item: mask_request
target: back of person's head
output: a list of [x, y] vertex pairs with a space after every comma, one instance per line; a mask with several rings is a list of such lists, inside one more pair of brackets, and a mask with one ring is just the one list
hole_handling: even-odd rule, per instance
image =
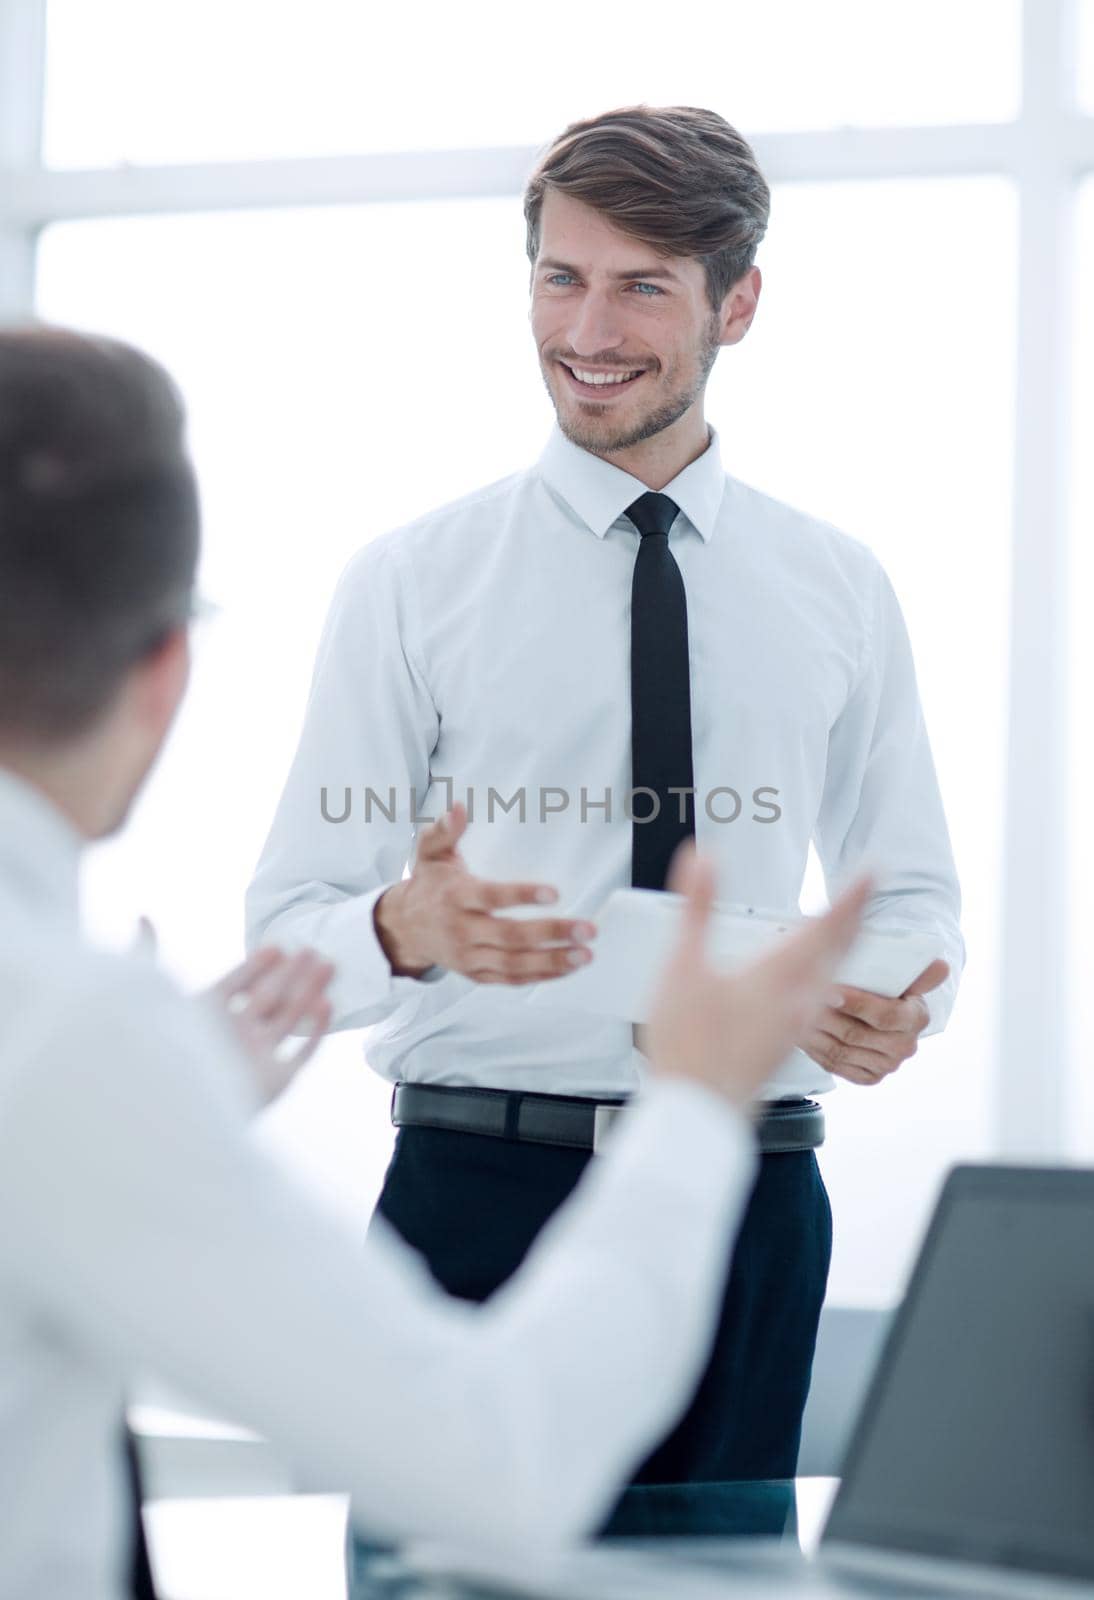
[[44, 325], [0, 331], [0, 742], [43, 747], [89, 734], [108, 711], [128, 673], [188, 620], [200, 547], [198, 494], [185, 442], [185, 413], [179, 394], [166, 372], [150, 358], [122, 343]]
[[667, 256], [695, 257], [704, 265], [711, 305], [717, 310], [728, 291], [752, 266], [769, 219], [770, 193], [751, 146], [740, 133], [715, 111], [685, 106], [655, 107], [639, 105], [615, 109], [568, 126], [547, 149], [528, 181], [524, 198], [528, 256], [534, 266], [539, 248], [540, 220], [545, 193], [551, 189], [587, 204], [627, 234]]

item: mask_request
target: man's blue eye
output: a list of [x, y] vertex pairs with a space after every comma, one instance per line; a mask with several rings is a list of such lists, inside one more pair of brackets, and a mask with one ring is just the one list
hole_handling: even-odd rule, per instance
[[640, 282], [633, 285], [636, 289], [644, 291], [651, 291], [652, 295], [660, 295], [663, 291], [657, 286], [647, 282]]
[[548, 283], [553, 284], [557, 284], [560, 279], [567, 279], [572, 281], [572, 275], [567, 273], [556, 273], [549, 276]]

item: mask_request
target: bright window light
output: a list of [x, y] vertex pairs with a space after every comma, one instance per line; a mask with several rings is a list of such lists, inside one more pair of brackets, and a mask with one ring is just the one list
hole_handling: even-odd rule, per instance
[[543, 143], [571, 120], [634, 101], [712, 106], [747, 132], [1009, 120], [1017, 111], [1018, 93], [1018, 0], [918, 0], [914, 6], [878, 4], [876, 0], [686, 0], [669, 8], [646, 0], [530, 12], [505, 0], [419, 0], [412, 6], [365, 5], [358, 0], [311, 0], [307, 6], [252, 0], [50, 0], [45, 151], [48, 164], [69, 167], [189, 162], [407, 149]]

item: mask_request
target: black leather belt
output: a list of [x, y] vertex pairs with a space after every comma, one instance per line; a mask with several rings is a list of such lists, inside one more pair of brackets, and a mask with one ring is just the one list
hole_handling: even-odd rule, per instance
[[[397, 1083], [392, 1098], [391, 1118], [396, 1127], [422, 1127], [597, 1151], [610, 1125], [627, 1107], [624, 1099], [603, 1100], [490, 1089]], [[818, 1148], [825, 1137], [824, 1111], [818, 1101], [798, 1099], [761, 1103], [754, 1111], [757, 1141], [762, 1154], [783, 1153]]]

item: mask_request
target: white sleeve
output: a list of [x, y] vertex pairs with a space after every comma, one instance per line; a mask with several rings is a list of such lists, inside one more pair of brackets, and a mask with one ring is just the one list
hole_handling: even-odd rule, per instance
[[260, 1430], [290, 1453], [310, 1479], [350, 1490], [356, 1523], [378, 1535], [519, 1543], [568, 1540], [594, 1529], [630, 1472], [688, 1404], [712, 1339], [729, 1252], [754, 1173], [753, 1149], [744, 1119], [707, 1091], [681, 1084], [658, 1085], [628, 1113], [575, 1195], [551, 1223], [517, 1276], [483, 1309], [451, 1300], [432, 1282], [418, 1258], [383, 1228], [365, 1242], [325, 1213], [248, 1136], [249, 1095], [223, 1026], [175, 994], [158, 974], [141, 973], [141, 982], [98, 982], [79, 1007], [64, 1007], [6, 1082], [0, 1106], [0, 1276], [7, 1300], [122, 1367], [152, 1370], [222, 1413]]
[[924, 1035], [940, 1031], [950, 1016], [966, 955], [959, 924], [961, 896], [943, 807], [919, 696], [910, 642], [897, 597], [883, 568], [874, 560], [869, 605], [869, 632], [856, 683], [830, 734], [826, 780], [815, 831], [818, 853], [830, 892], [836, 892], [864, 865], [874, 871], [878, 884], [866, 918], [880, 926], [932, 931], [938, 935], [951, 975], [925, 998], [931, 1017]]
[[[429, 762], [438, 738], [439, 716], [431, 698], [420, 653], [416, 591], [395, 536], [385, 535], [364, 548], [346, 567], [336, 587], [320, 641], [300, 739], [274, 819], [246, 897], [246, 941], [249, 949], [271, 942], [290, 950], [310, 944], [336, 965], [330, 992], [333, 1028], [358, 1028], [381, 1020], [419, 990], [421, 979], [394, 977], [373, 926], [373, 907], [385, 889], [401, 880], [430, 781]], [[426, 981], [443, 975], [442, 969], [432, 969]]]

